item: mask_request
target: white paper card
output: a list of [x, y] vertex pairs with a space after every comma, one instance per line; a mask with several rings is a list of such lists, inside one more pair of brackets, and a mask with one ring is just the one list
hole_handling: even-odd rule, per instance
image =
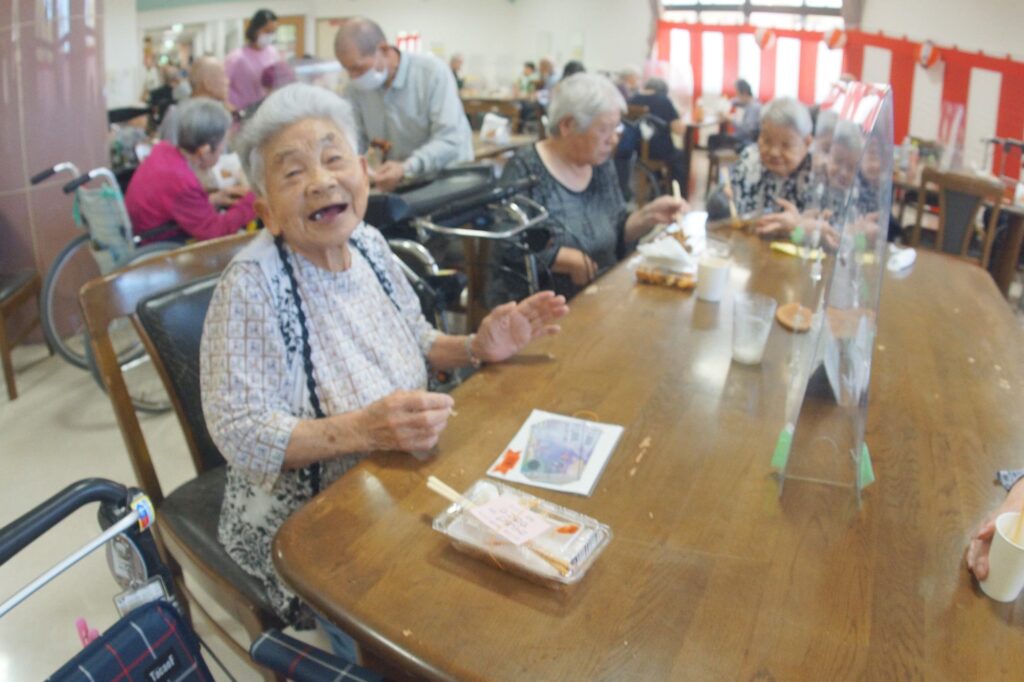
[[622, 426], [595, 422], [556, 414], [540, 410], [534, 410], [504, 451], [489, 468], [488, 475], [496, 479], [589, 497], [624, 430]]
[[550, 529], [550, 524], [543, 517], [523, 506], [515, 496], [503, 495], [492, 499], [484, 504], [470, 507], [469, 512], [495, 533], [517, 546], [522, 545]]

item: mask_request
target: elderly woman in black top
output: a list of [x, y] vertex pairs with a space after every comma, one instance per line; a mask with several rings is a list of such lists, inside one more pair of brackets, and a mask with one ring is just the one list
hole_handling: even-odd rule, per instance
[[[682, 200], [667, 196], [661, 197], [630, 213], [626, 208], [611, 159], [622, 129], [621, 116], [627, 105], [615, 85], [599, 74], [579, 73], [562, 81], [554, 88], [548, 112], [548, 138], [531, 146], [520, 149], [504, 170], [502, 182], [510, 182], [532, 175], [538, 180], [528, 195], [549, 210], [552, 240], [539, 257], [544, 277], [556, 291], [570, 296], [618, 261], [637, 240], [657, 225], [671, 222], [689, 206]], [[517, 245], [506, 245], [496, 250], [497, 267], [490, 268], [492, 275], [488, 285], [488, 303], [493, 304], [523, 297], [528, 291], [521, 250]]]

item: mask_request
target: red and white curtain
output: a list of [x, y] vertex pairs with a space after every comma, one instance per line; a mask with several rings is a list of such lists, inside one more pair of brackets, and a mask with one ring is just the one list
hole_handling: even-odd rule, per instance
[[[1024, 140], [1024, 62], [928, 45], [938, 53], [938, 61], [928, 66], [922, 65], [922, 43], [852, 30], [828, 47], [821, 32], [772, 29], [773, 36], [750, 26], [722, 26], [658, 21], [655, 53], [656, 69], [667, 75], [672, 87], [698, 98], [705, 95], [733, 96], [735, 79], [744, 77], [762, 102], [778, 96], [793, 96], [808, 104], [821, 103], [840, 74], [849, 73], [857, 80], [892, 84], [894, 103], [894, 134], [897, 145], [907, 134], [935, 140], [939, 135], [941, 112], [952, 104], [966, 108], [965, 162], [980, 163], [984, 153], [982, 138], [997, 136]], [[1018, 177], [1021, 169], [1020, 151], [1014, 150], [1006, 160], [999, 150], [992, 160], [992, 172]]]

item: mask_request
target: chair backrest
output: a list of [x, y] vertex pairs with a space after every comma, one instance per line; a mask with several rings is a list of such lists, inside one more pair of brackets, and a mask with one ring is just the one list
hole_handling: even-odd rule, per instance
[[519, 129], [520, 113], [520, 106], [518, 102], [505, 100], [483, 99], [463, 99], [464, 109], [473, 130], [479, 130], [482, 124], [484, 113], [494, 113], [510, 120], [510, 130], [514, 132]]
[[[946, 172], [930, 167], [925, 167], [922, 172], [921, 186], [918, 192], [918, 209], [915, 223], [913, 241], [919, 245], [922, 219], [929, 185], [937, 187], [939, 200], [939, 217], [936, 244], [940, 251], [973, 260], [983, 267], [987, 268], [1003, 196], [1003, 185], [996, 180], [968, 173]], [[988, 223], [979, 239], [978, 256], [970, 256], [972, 244], [977, 236], [975, 226], [978, 215], [986, 201], [993, 205]]]
[[184, 432], [197, 470], [201, 472], [223, 465], [225, 461], [209, 434], [202, 409], [199, 368], [200, 343], [206, 314], [220, 276], [215, 274], [145, 299], [137, 307], [137, 317], [146, 334], [142, 337], [147, 343], [147, 348], [169, 394]]
[[[122, 318], [130, 318], [146, 342], [146, 333], [136, 319], [136, 308], [141, 301], [157, 293], [221, 272], [231, 260], [252, 238], [254, 234], [240, 234], [219, 239], [197, 243], [159, 255], [92, 281], [83, 287], [79, 295], [96, 364], [110, 398], [137, 480], [156, 505], [162, 502], [164, 496], [111, 340], [109, 328], [113, 321]], [[194, 462], [198, 472], [201, 462]]]

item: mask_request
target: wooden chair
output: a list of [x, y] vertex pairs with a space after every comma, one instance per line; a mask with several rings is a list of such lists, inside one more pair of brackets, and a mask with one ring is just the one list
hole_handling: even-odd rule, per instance
[[[138, 482], [157, 507], [157, 534], [163, 554], [174, 572], [179, 593], [185, 597], [187, 607], [197, 607], [209, 620], [223, 638], [243, 659], [248, 659], [248, 648], [239, 645], [210, 615], [183, 580], [182, 569], [243, 626], [251, 641], [268, 629], [285, 627], [274, 613], [260, 581], [245, 573], [230, 557], [217, 540], [217, 528], [225, 480], [223, 460], [206, 431], [198, 395], [198, 345], [206, 308], [218, 275], [254, 235], [244, 234], [198, 243], [163, 254], [90, 282], [82, 290], [80, 298], [97, 365], [105, 384]], [[168, 390], [186, 438], [197, 475], [165, 497], [135, 411], [130, 400], [108, 331], [110, 324], [118, 318], [131, 318]], [[173, 290], [182, 305], [170, 306], [165, 298], [149, 305], [149, 298]], [[156, 323], [142, 323], [136, 309], [145, 301]], [[146, 328], [170, 330], [172, 318], [176, 333], [149, 334]], [[267, 671], [265, 679], [280, 679]]]
[[734, 136], [716, 133], [709, 136], [708, 145], [709, 169], [705, 197], [709, 196], [718, 183], [720, 169], [724, 167], [730, 168], [737, 162], [743, 145], [741, 141]]
[[[996, 180], [967, 173], [945, 172], [927, 166], [923, 170], [918, 196], [917, 213], [911, 239], [912, 246], [922, 245], [922, 219], [925, 214], [929, 186], [936, 186], [939, 200], [938, 228], [933, 242], [938, 250], [976, 263], [987, 269], [995, 234], [1004, 190], [1002, 184]], [[987, 201], [991, 206], [991, 214], [983, 231], [975, 227], [978, 216]]]
[[463, 100], [464, 109], [473, 130], [480, 130], [485, 113], [493, 113], [501, 116], [510, 120], [510, 131], [515, 134], [520, 128], [521, 107], [518, 101], [471, 98]]
[[[41, 278], [35, 270], [23, 269], [10, 274], [0, 274], [0, 354], [9, 399], [13, 402], [17, 397], [17, 392], [11, 354], [14, 348], [40, 323], [39, 306], [39, 298], [41, 287]], [[19, 332], [10, 336], [8, 334], [8, 323], [21, 307], [33, 298], [36, 302], [34, 318]], [[53, 348], [48, 351], [53, 355]]]
[[[671, 180], [671, 171], [666, 161], [650, 158], [650, 141], [641, 136], [637, 167], [633, 169], [636, 186], [637, 207], [642, 205], [640, 198], [645, 197], [653, 197], [659, 194], [668, 194], [672, 193]], [[642, 105], [628, 104], [625, 119], [637, 124], [649, 114], [649, 107]], [[649, 186], [653, 183], [654, 187]]]

